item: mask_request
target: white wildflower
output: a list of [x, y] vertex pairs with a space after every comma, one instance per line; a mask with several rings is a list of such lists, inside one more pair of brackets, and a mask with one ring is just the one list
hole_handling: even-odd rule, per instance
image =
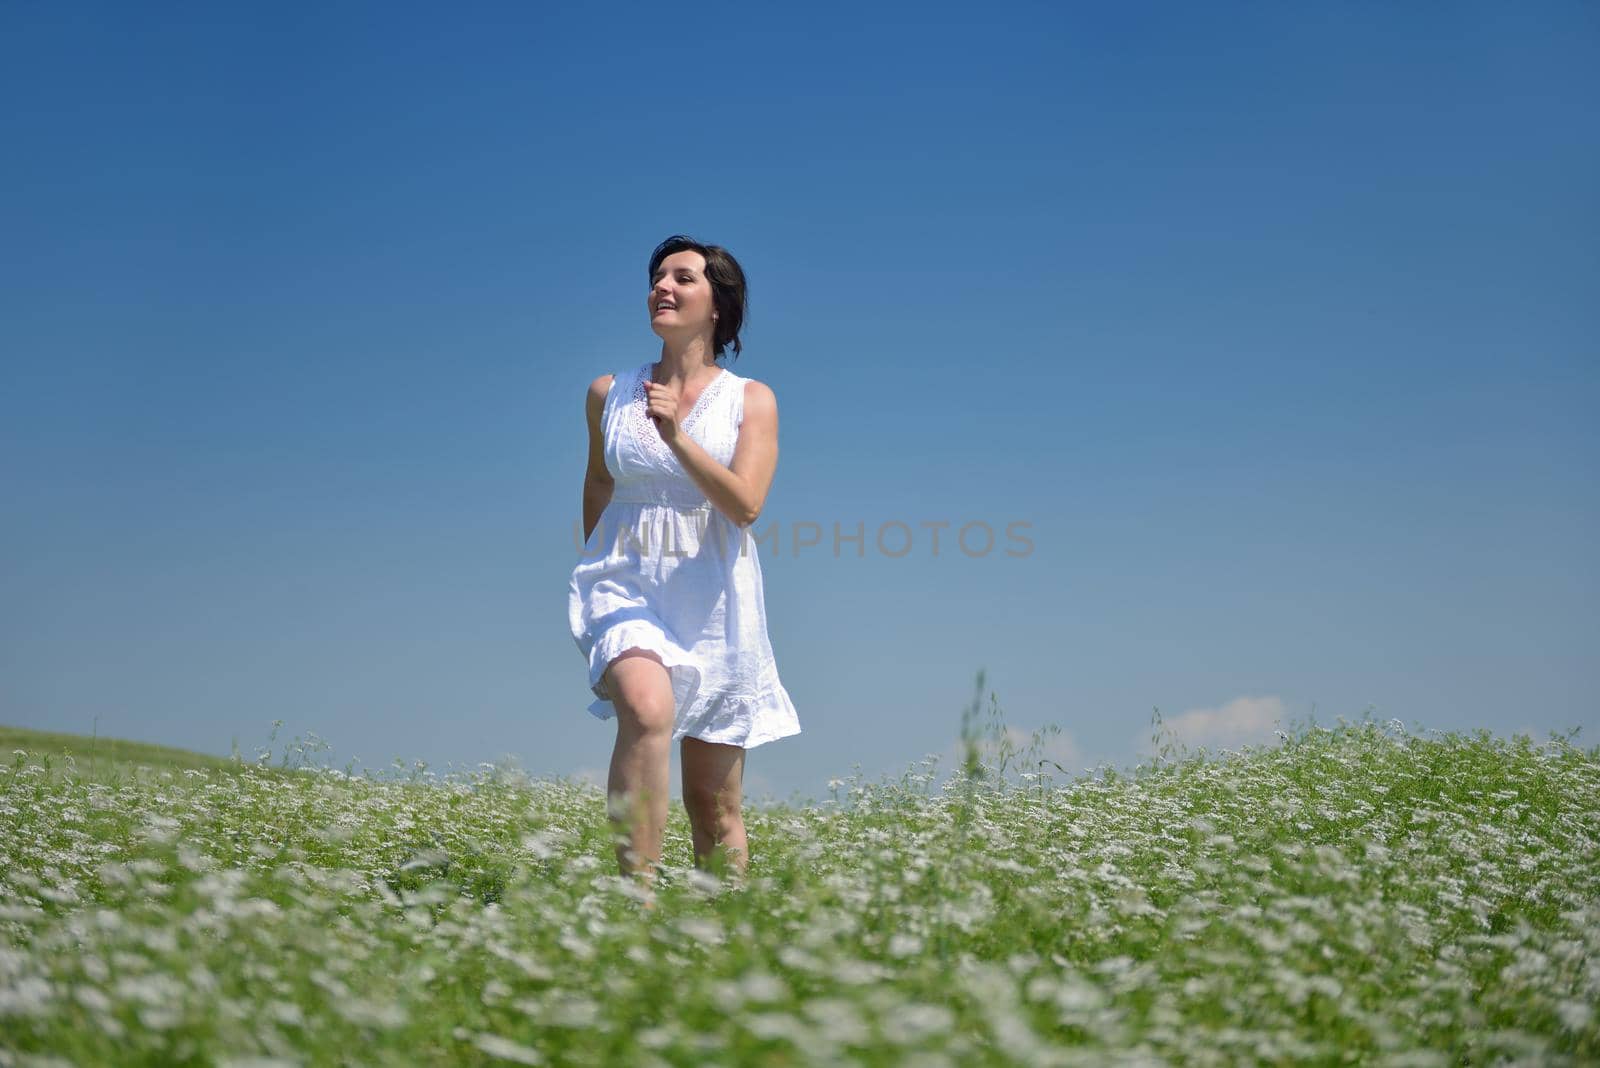
[[914, 1045], [950, 1031], [955, 1023], [954, 1013], [946, 1007], [932, 1004], [909, 1004], [901, 1007], [881, 1019], [880, 1028], [886, 1040], [897, 1045]]
[[100, 1012], [109, 1012], [113, 1006], [112, 1000], [102, 991], [92, 986], [79, 986], [74, 989], [74, 997], [81, 1004], [93, 1011]]
[[721, 925], [712, 920], [687, 915], [677, 921], [677, 927], [683, 934], [696, 941], [716, 945], [722, 944], [727, 937]]
[[492, 1057], [524, 1065], [538, 1065], [544, 1063], [544, 1057], [535, 1049], [489, 1033], [479, 1033], [474, 1038], [474, 1044], [482, 1051]]
[[922, 940], [917, 936], [905, 933], [896, 933], [891, 937], [887, 949], [890, 956], [899, 958], [911, 956], [921, 951], [923, 944]]

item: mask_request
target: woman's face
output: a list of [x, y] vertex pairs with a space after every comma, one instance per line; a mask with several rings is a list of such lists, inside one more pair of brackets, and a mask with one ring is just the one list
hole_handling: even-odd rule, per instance
[[710, 332], [714, 330], [715, 308], [711, 284], [704, 274], [704, 258], [700, 252], [684, 250], [666, 256], [658, 266], [648, 294], [648, 306], [653, 331], [664, 338], [672, 334]]

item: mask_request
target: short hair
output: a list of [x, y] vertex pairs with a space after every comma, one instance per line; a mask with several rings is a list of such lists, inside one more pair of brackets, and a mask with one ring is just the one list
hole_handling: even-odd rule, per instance
[[647, 273], [650, 284], [654, 284], [656, 270], [667, 256], [686, 250], [698, 252], [705, 259], [705, 274], [712, 287], [713, 301], [718, 314], [714, 336], [714, 356], [722, 356], [726, 345], [731, 344], [735, 357], [743, 351], [739, 335], [747, 314], [748, 301], [747, 284], [743, 269], [731, 253], [721, 246], [703, 244], [686, 235], [675, 234], [660, 243], [651, 254]]

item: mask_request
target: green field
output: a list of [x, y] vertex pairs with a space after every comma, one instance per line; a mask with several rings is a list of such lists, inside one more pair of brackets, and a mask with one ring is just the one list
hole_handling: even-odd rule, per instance
[[[20, 757], [24, 765], [41, 767], [55, 780], [65, 777], [106, 782], [129, 778], [152, 778], [164, 771], [195, 769], [214, 771], [241, 771], [247, 757], [223, 757], [167, 746], [119, 739], [37, 730], [0, 724], [0, 759], [9, 761]], [[286, 772], [297, 752], [288, 746], [276, 766], [266, 762], [259, 753], [250, 758], [257, 773], [269, 774]]]
[[[0, 770], [0, 1065], [874, 1065], [1597, 1064], [1600, 1049], [1600, 754], [1554, 736], [1546, 743], [1341, 722], [1337, 728], [1304, 727], [1273, 748], [1156, 759], [1132, 770], [1049, 780], [967, 729], [968, 762], [939, 788], [931, 760], [890, 781], [840, 780], [830, 801], [747, 812], [751, 868], [742, 884], [691, 869], [687, 819], [675, 805], [654, 910], [618, 875], [600, 791], [491, 769], [445, 780], [356, 777], [330, 770], [289, 773], [181, 753], [159, 758], [100, 739], [94, 756], [150, 768], [142, 775], [66, 774], [15, 755]], [[79, 754], [84, 739], [39, 742]]]
[[24, 763], [48, 768], [59, 774], [74, 774], [83, 778], [110, 778], [118, 774], [129, 775], [141, 767], [157, 771], [192, 768], [224, 770], [235, 765], [230, 759], [169, 747], [117, 739], [50, 732], [0, 725], [0, 755], [24, 751]]

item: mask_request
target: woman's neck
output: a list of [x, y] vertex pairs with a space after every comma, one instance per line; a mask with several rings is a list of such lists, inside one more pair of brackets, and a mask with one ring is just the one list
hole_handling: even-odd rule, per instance
[[706, 339], [696, 337], [686, 346], [676, 348], [669, 343], [664, 345], [654, 373], [657, 382], [687, 382], [696, 380], [717, 366]]

